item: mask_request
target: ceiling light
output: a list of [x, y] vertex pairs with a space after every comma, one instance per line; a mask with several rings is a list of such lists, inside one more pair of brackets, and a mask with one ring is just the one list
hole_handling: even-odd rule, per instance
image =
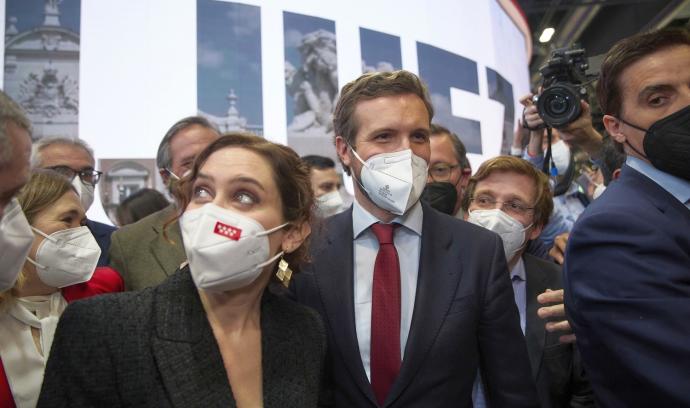
[[555, 30], [553, 27], [549, 27], [544, 29], [540, 37], [539, 36], [539, 41], [542, 43], [546, 43], [550, 41], [552, 37], [555, 32]]

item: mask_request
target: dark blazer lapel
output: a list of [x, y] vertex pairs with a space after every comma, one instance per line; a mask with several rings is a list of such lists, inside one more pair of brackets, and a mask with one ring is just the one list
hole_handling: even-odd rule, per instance
[[188, 269], [186, 268], [168, 281], [155, 289], [157, 292], [154, 300], [153, 323], [156, 332], [152, 337], [152, 351], [163, 383], [173, 406], [183, 407], [192, 406], [236, 406], [219, 350]]
[[392, 403], [404, 390], [414, 377], [434, 342], [454, 298], [459, 279], [462, 274], [459, 252], [450, 250], [452, 243], [452, 236], [447, 231], [443, 224], [446, 220], [428, 206], [423, 205], [423, 222], [420, 257], [420, 261], [415, 302], [411, 326], [399, 375], [386, 399], [386, 405]]
[[164, 226], [173, 215], [175, 210], [173, 206], [170, 206], [170, 211], [162, 212], [159, 219], [152, 227], [155, 233], [155, 237], [150, 243], [150, 250], [156, 260], [159, 264], [167, 276], [171, 275], [186, 259], [186, 255], [183, 248], [182, 239], [179, 223], [177, 220], [166, 227], [164, 235]]
[[527, 301], [525, 338], [534, 379], [540, 371], [546, 337], [545, 322], [537, 316], [537, 311], [540, 305], [537, 301], [537, 296], [546, 290], [548, 284], [543, 273], [539, 273], [538, 266], [527, 253], [523, 258], [525, 266], [526, 278], [526, 295]]
[[361, 359], [355, 327], [354, 302], [354, 282], [352, 206], [349, 210], [332, 217], [327, 224], [323, 226], [325, 235], [326, 244], [323, 249], [324, 253], [313, 257], [314, 261], [321, 261], [314, 265], [314, 276], [324, 307], [327, 322], [333, 333], [333, 340], [338, 344], [334, 348], [342, 353], [343, 360], [353, 378], [364, 394], [376, 405], [376, 400], [365, 372]]

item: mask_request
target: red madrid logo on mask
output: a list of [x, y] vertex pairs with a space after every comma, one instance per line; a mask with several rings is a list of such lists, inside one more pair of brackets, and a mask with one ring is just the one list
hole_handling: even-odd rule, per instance
[[218, 221], [215, 225], [214, 229], [214, 233], [228, 238], [234, 240], [239, 240], [242, 230], [220, 222]]

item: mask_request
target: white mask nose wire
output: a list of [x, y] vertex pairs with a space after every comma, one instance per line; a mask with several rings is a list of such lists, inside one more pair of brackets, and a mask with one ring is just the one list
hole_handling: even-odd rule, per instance
[[[401, 182], [406, 183], [407, 183], [407, 180], [404, 180], [394, 175], [384, 171], [371, 169], [367, 163], [361, 159], [361, 158], [353, 148], [348, 144], [349, 147], [356, 157], [361, 163], [372, 171], [376, 171], [380, 173], [384, 174]], [[396, 153], [398, 152], [393, 152]]]

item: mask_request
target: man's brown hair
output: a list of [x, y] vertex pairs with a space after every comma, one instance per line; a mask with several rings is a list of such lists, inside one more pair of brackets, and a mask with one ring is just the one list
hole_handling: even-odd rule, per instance
[[648, 55], [673, 46], [686, 45], [690, 46], [690, 31], [686, 29], [668, 29], [638, 34], [624, 39], [615, 44], [606, 55], [600, 69], [600, 74], [597, 86], [597, 97], [603, 113], [614, 116], [619, 117], [622, 107], [622, 84], [620, 84], [620, 76], [626, 68]]
[[409, 94], [417, 95], [424, 103], [428, 111], [430, 124], [434, 112], [426, 87], [415, 74], [404, 70], [389, 72], [380, 72], [368, 73], [345, 85], [342, 90], [334, 111], [333, 120], [335, 135], [343, 137], [350, 146], [354, 146], [358, 127], [354, 117], [356, 105], [360, 102], [386, 96]]
[[476, 174], [471, 178], [462, 201], [462, 209], [467, 212], [476, 189], [477, 184], [481, 181], [489, 177], [493, 172], [511, 172], [527, 176], [533, 180], [535, 187], [535, 199], [534, 203], [530, 203], [534, 208], [534, 225], [543, 226], [547, 224], [553, 208], [553, 201], [548, 178], [545, 174], [537, 169], [530, 163], [523, 159], [512, 156], [498, 156], [484, 162], [479, 168]]

